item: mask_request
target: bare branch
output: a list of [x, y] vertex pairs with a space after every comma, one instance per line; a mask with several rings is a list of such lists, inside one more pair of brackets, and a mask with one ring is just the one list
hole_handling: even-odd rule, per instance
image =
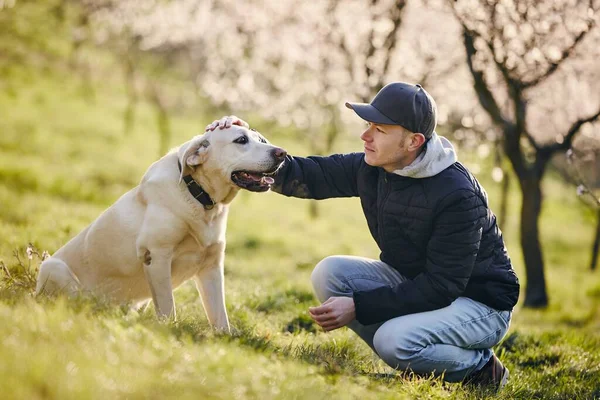
[[591, 28], [594, 24], [594, 19], [590, 19], [587, 24], [587, 28], [578, 34], [571, 45], [565, 49], [563, 51], [560, 58], [556, 62], [551, 62], [549, 68], [537, 77], [523, 83], [523, 88], [529, 88], [537, 85], [541, 82], [545, 80], [549, 77], [556, 72], [560, 65], [564, 62], [573, 54], [576, 47], [586, 36], [590, 32]]
[[346, 63], [347, 70], [348, 70], [351, 77], [354, 78], [356, 75], [353, 59], [353, 55], [348, 48], [346, 44], [345, 39], [343, 36], [340, 40], [339, 46], [343, 53]]
[[[492, 55], [492, 58], [496, 66], [502, 75], [508, 88], [509, 95], [513, 102], [515, 117], [515, 127], [514, 132], [519, 138], [526, 130], [526, 115], [527, 103], [523, 96], [523, 85], [521, 81], [511, 76], [510, 70], [505, 63], [507, 58], [499, 59], [497, 56], [493, 43], [494, 35], [490, 40], [485, 42]], [[537, 150], [539, 147], [531, 135], [525, 134], [530, 144]]]
[[383, 69], [378, 80], [377, 87], [373, 88], [375, 92], [383, 87], [385, 76], [389, 68], [391, 56], [395, 49], [398, 41], [398, 33], [402, 20], [403, 12], [407, 2], [406, 0], [397, 0], [392, 6], [392, 8], [389, 13], [391, 17], [393, 28], [388, 34], [384, 42], [383, 47], [386, 50], [387, 54], [385, 58]]
[[[564, 170], [559, 168], [558, 170], [566, 181], [578, 186], [577, 187], [577, 193], [579, 198], [589, 205], [589, 202], [584, 200], [586, 197], [593, 201], [593, 205], [598, 206], [600, 212], [600, 198], [594, 192], [594, 188], [595, 184], [590, 183], [586, 178], [580, 167], [576, 149], [569, 148], [566, 153], [567, 165], [572, 167]], [[594, 153], [593, 160], [597, 166], [600, 154], [600, 148], [591, 151], [593, 155]]]
[[536, 151], [540, 150], [540, 146], [538, 144], [535, 140], [533, 136], [527, 129], [523, 129], [523, 131], [522, 131], [528, 142]]
[[[408, 0], [396, 0], [386, 12], [378, 12], [377, 14], [386, 16], [390, 18], [392, 24], [392, 28], [385, 37], [381, 48], [386, 52], [381, 71], [375, 71], [370, 65], [370, 60], [375, 54], [377, 50], [374, 43], [375, 33], [375, 29], [371, 28], [368, 39], [368, 49], [366, 53], [367, 61], [365, 64], [365, 72], [368, 79], [374, 76], [377, 78], [375, 83], [369, 86], [371, 93], [367, 93], [366, 96], [370, 96], [383, 87], [385, 81], [385, 77], [389, 69], [391, 57], [398, 43], [398, 34], [402, 21], [403, 13]], [[377, 5], [378, 0], [371, 0], [372, 7]], [[369, 101], [366, 97], [363, 101]]]
[[[356, 70], [354, 62], [354, 55], [349, 49], [346, 43], [346, 37], [343, 35], [339, 35], [339, 40], [338, 45], [344, 57], [347, 70], [349, 74], [352, 79], [356, 76]], [[340, 3], [341, 0], [331, 0], [327, 8], [327, 15], [332, 16], [335, 11]], [[334, 19], [330, 17], [330, 20]]]
[[[372, 26], [369, 33], [368, 42], [368, 49], [366, 53], [365, 68], [366, 76], [369, 77], [374, 74], [374, 70], [370, 66], [371, 61], [369, 60], [374, 56], [376, 49], [374, 42], [375, 30]], [[377, 3], [377, 0], [371, 0], [371, 9], [375, 7]], [[371, 95], [371, 92], [364, 95], [367, 97]], [[369, 99], [365, 98], [363, 99], [365, 102]]]
[[564, 139], [562, 143], [555, 143], [548, 145], [544, 146], [539, 150], [549, 153], [550, 155], [560, 151], [565, 151], [571, 147], [574, 138], [579, 131], [582, 126], [587, 123], [592, 123], [596, 121], [600, 118], [600, 107], [599, 110], [594, 114], [588, 117], [584, 118], [578, 120], [572, 124]]
[[[477, 51], [474, 44], [474, 39], [479, 36], [477, 32], [470, 30], [462, 20], [453, 6], [452, 0], [449, 0], [452, 10], [457, 18], [463, 29], [463, 39], [467, 57], [467, 64], [472, 76], [474, 80], [474, 87], [481, 105], [492, 119], [496, 125], [500, 126], [504, 135], [504, 144], [505, 152], [511, 162], [517, 176], [521, 179], [529, 173], [524, 160], [520, 143], [520, 137], [523, 132], [516, 124], [506, 118], [503, 114], [496, 99], [487, 84], [484, 77], [483, 71], [476, 70], [473, 62]], [[493, 61], [498, 65], [497, 59]], [[524, 107], [524, 101], [521, 105]]]
[[509, 127], [511, 124], [504, 116], [493, 94], [485, 81], [483, 71], [476, 70], [473, 63], [473, 60], [477, 51], [474, 45], [474, 38], [477, 34], [471, 31], [463, 24], [463, 36], [464, 44], [467, 56], [467, 63], [472, 76], [474, 80], [474, 86], [480, 103], [490, 116], [495, 123], [505, 128]]

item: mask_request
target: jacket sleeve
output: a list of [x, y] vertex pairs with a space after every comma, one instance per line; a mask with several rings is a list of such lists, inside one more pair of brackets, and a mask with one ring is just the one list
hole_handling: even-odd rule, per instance
[[487, 208], [481, 198], [470, 190], [460, 189], [443, 198], [436, 208], [431, 238], [427, 246], [426, 264], [423, 273], [394, 287], [382, 287], [367, 291], [359, 291], [354, 293], [357, 320], [362, 324], [371, 324], [384, 321], [403, 315], [440, 309], [449, 305], [464, 292], [474, 266], [481, 240], [483, 220], [487, 213]]
[[287, 156], [282, 167], [275, 176], [275, 182], [272, 186], [272, 190], [285, 196], [312, 199], [323, 199], [337, 197], [351, 197], [358, 196], [357, 183], [357, 175], [364, 158], [364, 153], [351, 153], [349, 154], [337, 154], [326, 157], [312, 156], [306, 158]]

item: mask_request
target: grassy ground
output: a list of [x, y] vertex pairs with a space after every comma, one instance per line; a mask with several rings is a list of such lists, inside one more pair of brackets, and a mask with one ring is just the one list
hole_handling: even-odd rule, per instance
[[[316, 303], [309, 284], [310, 271], [317, 261], [330, 254], [354, 254], [377, 258], [377, 253], [356, 199], [329, 200], [319, 203], [320, 219], [309, 220], [308, 202], [270, 194], [241, 193], [234, 202], [229, 219], [226, 267], [226, 293], [228, 310], [234, 330], [232, 336], [216, 335], [209, 327], [194, 288], [188, 283], [176, 291], [179, 322], [159, 325], [150, 309], [142, 312], [92, 299], [36, 299], [31, 296], [39, 257], [34, 253], [30, 261], [25, 250], [28, 244], [52, 253], [97, 217], [109, 205], [138, 182], [146, 168], [157, 158], [158, 144], [153, 115], [147, 107], [140, 108], [135, 128], [129, 135], [123, 134], [122, 112], [126, 100], [118, 86], [98, 85], [93, 102], [82, 97], [80, 82], [64, 72], [48, 71], [40, 75], [20, 69], [10, 69], [0, 94], [0, 297], [0, 392], [3, 398], [201, 398], [205, 399], [254, 398], [308, 399], [331, 398], [482, 398], [490, 393], [467, 390], [457, 385], [444, 385], [436, 379], [404, 378], [393, 373], [347, 329], [324, 334], [307, 317], [306, 308]], [[578, 203], [573, 190], [550, 178], [544, 187], [547, 198], [542, 218], [542, 232], [551, 304], [547, 310], [533, 311], [517, 307], [509, 334], [496, 350], [511, 370], [512, 380], [498, 398], [590, 399], [600, 397], [600, 277], [587, 269], [593, 225], [592, 214]], [[175, 117], [172, 146], [189, 139], [216, 116], [199, 114]], [[519, 276], [524, 276], [517, 235], [518, 195], [514, 191], [505, 238]], [[268, 138], [297, 155], [307, 155], [305, 146], [284, 130], [261, 130]], [[485, 166], [479, 176], [495, 205], [498, 194]], [[337, 147], [341, 151], [361, 149], [357, 136], [347, 138]], [[466, 152], [459, 156], [471, 166], [481, 162]]]

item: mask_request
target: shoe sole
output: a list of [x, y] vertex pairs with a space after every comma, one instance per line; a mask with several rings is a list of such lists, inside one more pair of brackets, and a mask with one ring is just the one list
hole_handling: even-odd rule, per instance
[[504, 367], [504, 370], [501, 378], [500, 383], [497, 390], [499, 391], [507, 384], [509, 377], [510, 374], [508, 368]]

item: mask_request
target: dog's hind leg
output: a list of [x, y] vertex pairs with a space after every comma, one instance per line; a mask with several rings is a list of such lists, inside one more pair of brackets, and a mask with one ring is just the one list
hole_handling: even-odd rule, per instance
[[64, 261], [58, 258], [50, 257], [42, 263], [40, 269], [37, 280], [36, 291], [36, 295], [43, 293], [51, 295], [61, 293], [66, 293], [70, 295], [76, 294], [81, 288], [79, 281]]

